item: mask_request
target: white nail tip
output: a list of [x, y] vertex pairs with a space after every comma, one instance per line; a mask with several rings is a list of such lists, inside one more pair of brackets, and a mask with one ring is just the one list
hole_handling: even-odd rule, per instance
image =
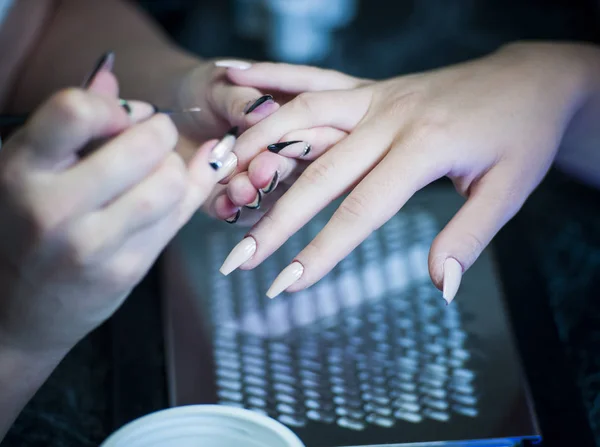
[[269, 289], [266, 294], [269, 298], [273, 299], [280, 294], [297, 281], [302, 277], [304, 270], [303, 265], [299, 262], [295, 261], [286, 267], [277, 277]]
[[453, 301], [459, 289], [462, 277], [462, 266], [455, 258], [449, 258], [445, 260], [443, 268], [443, 298], [448, 305]]
[[237, 60], [221, 60], [216, 62], [215, 61], [215, 66], [223, 68], [232, 68], [242, 70], [246, 70], [248, 69], [253, 65], [245, 61]]
[[253, 256], [256, 250], [256, 242], [254, 238], [250, 237], [246, 237], [234, 247], [225, 260], [219, 271], [226, 276], [235, 270]]

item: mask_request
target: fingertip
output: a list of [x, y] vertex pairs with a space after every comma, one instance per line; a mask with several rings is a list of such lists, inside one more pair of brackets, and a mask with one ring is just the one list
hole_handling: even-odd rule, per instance
[[221, 220], [224, 220], [235, 214], [239, 208], [239, 207], [232, 202], [227, 195], [220, 195], [215, 201], [213, 206], [213, 210], [215, 217]]
[[212, 150], [218, 144], [219, 140], [213, 139], [202, 144], [188, 162], [188, 170], [192, 180], [198, 181], [203, 180], [208, 176], [211, 178], [217, 178], [217, 171], [211, 168], [209, 161], [209, 157]]
[[100, 71], [94, 78], [87, 89], [89, 91], [100, 94], [114, 97], [118, 97], [119, 92], [119, 88], [118, 81], [114, 74], [109, 71]]

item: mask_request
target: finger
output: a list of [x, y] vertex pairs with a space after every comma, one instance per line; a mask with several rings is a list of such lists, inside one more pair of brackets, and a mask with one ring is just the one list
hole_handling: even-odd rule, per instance
[[187, 172], [183, 160], [175, 153], [170, 153], [155, 171], [117, 199], [103, 208], [83, 216], [71, 233], [71, 237], [79, 238], [74, 246], [81, 247], [81, 252], [77, 254], [83, 261], [105, 257], [113, 253], [134, 234], [156, 223], [168, 215], [179, 205], [185, 194], [187, 183]]
[[[263, 194], [269, 194], [276, 190], [277, 186], [281, 183], [291, 183], [304, 170], [307, 164], [296, 160], [288, 158], [269, 152], [263, 152], [256, 157], [250, 164], [248, 168], [247, 174], [253, 188], [261, 190]], [[230, 189], [235, 189], [237, 186], [229, 184]]]
[[131, 122], [126, 112], [113, 98], [72, 88], [64, 90], [56, 94], [39, 108], [26, 125], [22, 134], [22, 142], [27, 156], [39, 165], [52, 166], [73, 155], [84, 146], [94, 139], [117, 134], [129, 126]]
[[233, 82], [239, 85], [252, 86], [265, 91], [278, 91], [295, 94], [308, 91], [316, 91], [350, 89], [356, 87], [362, 81], [357, 78], [332, 70], [308, 66], [302, 66], [280, 63], [257, 63], [246, 69], [228, 68], [227, 77]]
[[[243, 259], [238, 265], [245, 269], [254, 268], [270, 255], [328, 204], [341, 195], [375, 166], [390, 143], [378, 127], [365, 125], [359, 128], [338, 145], [308, 166], [303, 173], [282, 198], [277, 201], [261, 220], [247, 235], [257, 243], [256, 251], [251, 259]], [[369, 147], [370, 151], [365, 151], [364, 147]]]
[[326, 225], [312, 241], [297, 255], [292, 263], [275, 280], [267, 295], [272, 298], [285, 290], [292, 292], [307, 288], [322, 278], [372, 233], [392, 217], [421, 188], [443, 175], [442, 171], [432, 171], [430, 158], [422, 152], [417, 154], [409, 150], [401, 150], [397, 148], [391, 150], [381, 162], [364, 178], [344, 200]]
[[240, 207], [231, 201], [225, 190], [222, 194], [215, 198], [213, 206], [213, 215], [219, 219], [224, 220], [236, 214]]
[[87, 89], [88, 91], [96, 93], [103, 95], [114, 97], [118, 97], [119, 89], [118, 83], [116, 78], [113, 74], [108, 71], [99, 71], [95, 76]]
[[319, 127], [317, 128], [293, 131], [281, 138], [279, 142], [270, 145], [266, 148], [271, 152], [281, 155], [285, 157], [298, 158], [305, 160], [313, 160], [317, 158], [348, 135], [346, 132], [330, 127]]
[[159, 113], [146, 121], [135, 126], [120, 134], [72, 168], [59, 179], [64, 188], [74, 189], [70, 185], [77, 185], [77, 189], [70, 194], [77, 194], [80, 198], [80, 209], [85, 210], [93, 210], [114, 199], [139, 182], [156, 168], [175, 147], [177, 140], [177, 130], [169, 118]]
[[238, 158], [238, 172], [246, 169], [249, 162], [269, 145], [279, 141], [285, 135], [297, 129], [309, 129], [315, 127], [332, 127], [348, 132], [354, 128], [367, 112], [370, 101], [370, 93], [365, 89], [360, 90], [301, 94], [292, 101], [284, 105], [274, 114], [264, 119], [241, 135], [236, 143], [235, 152]]
[[[516, 186], [520, 184], [519, 179], [513, 174], [516, 170], [503, 166], [498, 165], [488, 172], [478, 183], [471, 193], [467, 201], [435, 239], [430, 250], [429, 261], [429, 269], [431, 277], [436, 287], [444, 291], [444, 298], [448, 303], [453, 300], [459, 287], [462, 273], [472, 265], [499, 230], [512, 218], [521, 207], [529, 192]], [[454, 268], [457, 264], [461, 268]]]
[[217, 82], [212, 90], [211, 99], [211, 104], [216, 113], [224, 119], [232, 126], [237, 126], [241, 132], [257, 123], [265, 117], [276, 111], [279, 107], [271, 95], [264, 95], [258, 90], [254, 88], [237, 86], [224, 82]]
[[[222, 174], [219, 170], [215, 171], [211, 166], [209, 160], [210, 160], [212, 151], [220, 141], [216, 140], [211, 140], [202, 145], [188, 164], [188, 183], [186, 191], [186, 195], [181, 205], [179, 212], [179, 225], [183, 225], [197, 212], [207, 199], [214, 195], [215, 188], [224, 188], [217, 184]], [[221, 169], [227, 169], [224, 165]]]
[[262, 192], [253, 186], [248, 177], [248, 173], [241, 173], [237, 175], [228, 183], [227, 194], [232, 203], [239, 207], [245, 206], [251, 209], [259, 209], [262, 198]]

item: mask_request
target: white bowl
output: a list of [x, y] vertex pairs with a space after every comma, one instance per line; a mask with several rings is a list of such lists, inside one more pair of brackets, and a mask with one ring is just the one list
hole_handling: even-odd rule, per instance
[[109, 437], [100, 447], [215, 447], [305, 447], [298, 437], [289, 429], [275, 420], [255, 412], [243, 409], [219, 405], [193, 405], [173, 408], [156, 412], [140, 418], [122, 427]]

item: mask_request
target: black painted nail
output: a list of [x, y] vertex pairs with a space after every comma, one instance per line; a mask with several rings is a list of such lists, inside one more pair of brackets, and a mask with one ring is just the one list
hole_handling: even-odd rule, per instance
[[132, 112], [131, 107], [127, 101], [123, 99], [120, 99], [119, 102], [120, 106], [125, 110], [128, 115], [131, 115]]
[[248, 107], [244, 112], [246, 115], [252, 112], [257, 108], [264, 103], [268, 101], [272, 101], [274, 96], [270, 95], [264, 95], [256, 100], [253, 104]]
[[276, 171], [271, 181], [267, 187], [262, 189], [263, 194], [268, 194], [272, 192], [277, 186], [279, 181], [279, 173], [280, 172]]
[[230, 223], [228, 224], [233, 224], [237, 222], [241, 214], [241, 209], [237, 211], [236, 214], [226, 219], [225, 218], [225, 222]]
[[256, 210], [260, 208], [260, 206], [262, 199], [262, 193], [259, 189], [259, 191], [257, 191], [257, 195], [254, 201], [249, 204], [245, 205], [246, 208]]
[[93, 69], [85, 79], [82, 84], [82, 88], [87, 89], [91, 84], [98, 73], [103, 69], [111, 71], [113, 66], [115, 56], [113, 51], [106, 51], [98, 60], [95, 65]]
[[288, 146], [294, 144], [302, 142], [298, 140], [294, 141], [282, 142], [269, 145], [267, 148], [270, 151], [274, 153], [278, 153], [283, 149]]

